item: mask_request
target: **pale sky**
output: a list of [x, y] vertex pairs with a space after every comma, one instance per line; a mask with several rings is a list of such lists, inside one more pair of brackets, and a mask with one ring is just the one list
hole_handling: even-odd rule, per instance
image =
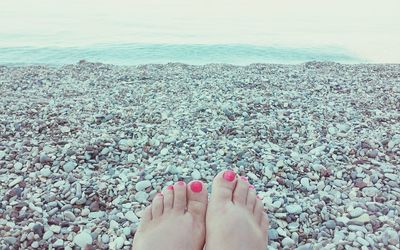
[[374, 62], [391, 62], [400, 63], [400, 0], [394, 0], [273, 0], [200, 0], [108, 0], [0, 0], [0, 46], [38, 46], [75, 46], [107, 42], [124, 43], [240, 43], [264, 45], [277, 45], [298, 47], [329, 46], [341, 46]]

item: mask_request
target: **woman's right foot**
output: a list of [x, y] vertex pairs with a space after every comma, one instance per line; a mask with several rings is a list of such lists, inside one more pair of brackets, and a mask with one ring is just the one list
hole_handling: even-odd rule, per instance
[[236, 250], [243, 249], [262, 250], [266, 249], [268, 240], [267, 236], [268, 222], [261, 200], [257, 198], [256, 192], [253, 186], [249, 185], [247, 179], [243, 177], [237, 178], [237, 176], [231, 169], [218, 173], [213, 182], [211, 196], [207, 210], [206, 221], [206, 250]]

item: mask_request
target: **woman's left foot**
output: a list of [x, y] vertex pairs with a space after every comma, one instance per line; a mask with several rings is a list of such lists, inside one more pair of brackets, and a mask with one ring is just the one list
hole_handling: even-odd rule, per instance
[[180, 181], [173, 185], [169, 186], [161, 193], [154, 198], [152, 204], [146, 208], [139, 227], [135, 235], [133, 243], [133, 250], [139, 250], [202, 250], [205, 242], [205, 218], [207, 206], [208, 196], [206, 185], [200, 181], [193, 181], [186, 185], [184, 182]]

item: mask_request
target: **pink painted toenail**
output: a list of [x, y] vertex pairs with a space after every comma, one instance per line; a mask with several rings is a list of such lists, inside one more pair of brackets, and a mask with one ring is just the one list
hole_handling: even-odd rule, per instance
[[157, 193], [157, 196], [162, 197], [163, 197], [163, 194], [161, 193]]
[[249, 189], [253, 189], [252, 190], [256, 188], [252, 185], [249, 185]]
[[223, 178], [228, 181], [231, 182], [235, 179], [236, 175], [232, 170], [226, 170], [223, 175]]
[[239, 177], [242, 178], [240, 179], [246, 182], [248, 182], [248, 181], [247, 177], [243, 176]]
[[173, 185], [169, 185], [167, 188], [167, 190], [174, 190], [174, 189]]
[[256, 198], [260, 200], [261, 200], [261, 197], [257, 195]]
[[186, 184], [182, 181], [178, 181], [177, 184], [180, 186], [184, 186]]
[[201, 183], [203, 182], [197, 181], [193, 181], [190, 185], [190, 187], [192, 191], [197, 193], [202, 191], [203, 184]]

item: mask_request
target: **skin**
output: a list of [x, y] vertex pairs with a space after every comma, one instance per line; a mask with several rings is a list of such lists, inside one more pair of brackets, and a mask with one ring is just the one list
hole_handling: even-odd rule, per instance
[[146, 208], [140, 225], [135, 235], [132, 249], [139, 250], [155, 250], [159, 249], [168, 250], [214, 250], [266, 249], [268, 221], [261, 200], [257, 199], [256, 192], [245, 178], [238, 178], [232, 171], [228, 170], [219, 173], [215, 178], [212, 185], [212, 191], [209, 203], [206, 184], [197, 181], [193, 181], [187, 184], [180, 182], [174, 184], [173, 188], [169, 187], [155, 197], [151, 205]]

